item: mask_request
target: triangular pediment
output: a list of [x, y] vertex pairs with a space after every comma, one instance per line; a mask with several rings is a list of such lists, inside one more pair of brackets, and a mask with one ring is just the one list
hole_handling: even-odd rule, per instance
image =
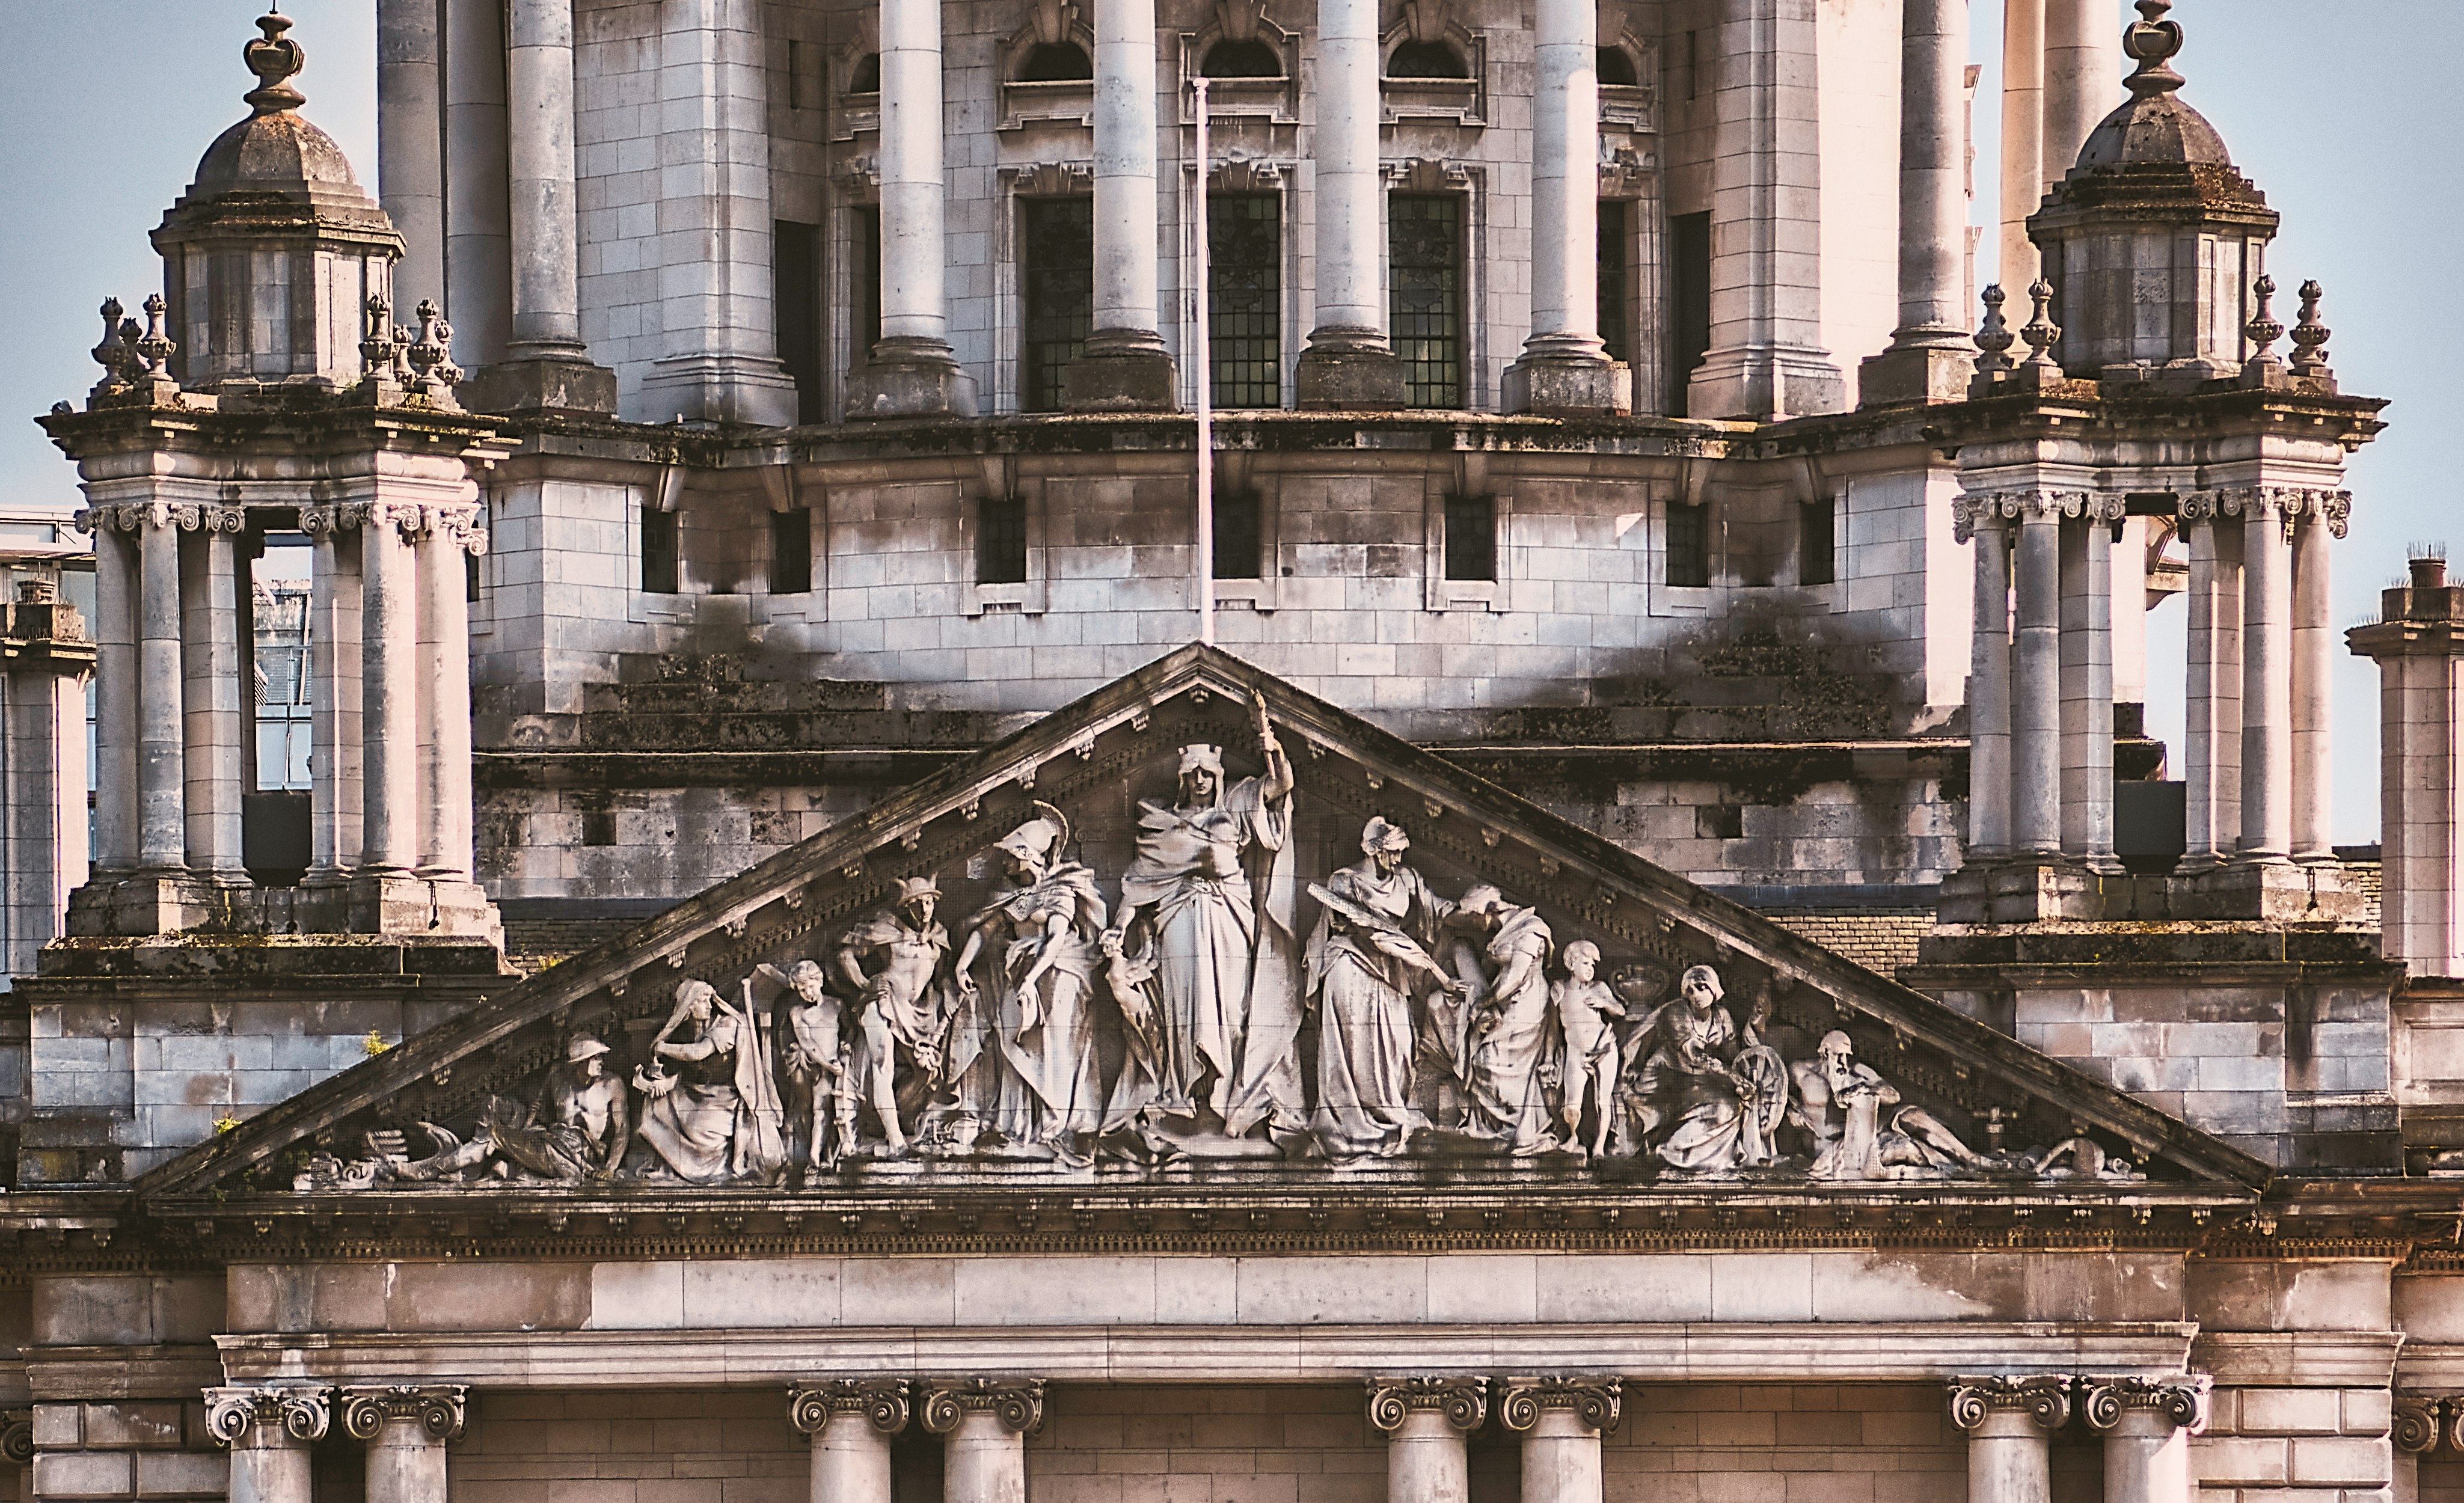
[[[1180, 649], [872, 808], [162, 1165], [136, 1187], [146, 1203], [176, 1214], [238, 1198], [346, 1206], [366, 1196], [846, 1196], [1254, 1187], [1288, 1195], [1364, 1184], [1521, 1193], [1833, 1195], [1967, 1184], [1993, 1195], [2246, 1200], [2269, 1176], [2261, 1162], [1220, 651]], [[1210, 797], [1182, 798], [1183, 747], [1219, 746], [1225, 784]], [[1409, 836], [1398, 872], [1378, 871], [1363, 845], [1373, 819]], [[937, 878], [934, 920], [898, 907], [904, 879]], [[1706, 1009], [1681, 984], [1691, 967], [1711, 966], [1723, 992]], [[1290, 774], [1261, 756], [1256, 704], [1262, 700]], [[787, 984], [805, 960], [824, 972], [811, 1002]], [[1596, 953], [1594, 987], [1569, 973], [1583, 945]], [[887, 1093], [906, 1144], [892, 1145], [877, 1096]], [[968, 987], [957, 964], [979, 931]], [[1108, 947], [1126, 901], [1137, 919]]]

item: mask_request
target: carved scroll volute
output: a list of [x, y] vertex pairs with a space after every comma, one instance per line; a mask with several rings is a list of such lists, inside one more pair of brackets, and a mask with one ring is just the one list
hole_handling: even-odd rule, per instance
[[790, 1387], [791, 1421], [802, 1433], [819, 1437], [835, 1415], [861, 1414], [873, 1428], [885, 1436], [895, 1436], [906, 1428], [911, 1417], [909, 1384], [902, 1379], [875, 1379], [868, 1380], [837, 1380]]
[[1390, 1434], [1401, 1428], [1411, 1411], [1441, 1412], [1452, 1428], [1464, 1433], [1477, 1429], [1485, 1420], [1487, 1404], [1483, 1381], [1473, 1378], [1416, 1377], [1396, 1379], [1372, 1379], [1367, 1385], [1367, 1417], [1375, 1427]]
[[2424, 1455], [2435, 1449], [2441, 1439], [2442, 1404], [2440, 1400], [2427, 1395], [2399, 1393], [2393, 1395], [2390, 1438], [2398, 1450]]
[[2203, 1374], [2185, 1378], [2158, 1378], [2129, 1377], [2081, 1380], [2084, 1392], [2082, 1410], [2090, 1426], [2100, 1431], [2111, 1429], [2128, 1413], [2148, 1413], [2160, 1416], [2176, 1427], [2196, 1431], [2205, 1427], [2211, 1380]]
[[34, 1451], [31, 1409], [11, 1409], [0, 1412], [0, 1464], [22, 1466], [31, 1465]]
[[921, 1420], [928, 1432], [944, 1436], [956, 1430], [969, 1413], [991, 1412], [1007, 1430], [1028, 1436], [1041, 1427], [1045, 1388], [1042, 1380], [1012, 1380], [978, 1378], [954, 1381], [927, 1381], [922, 1386]]
[[2063, 1427], [2070, 1416], [2070, 1379], [2054, 1375], [2013, 1377], [1998, 1375], [1959, 1379], [1952, 1384], [1949, 1400], [1950, 1419], [1963, 1430], [1973, 1431], [1994, 1413], [2023, 1413], [2049, 1433]]
[[463, 1432], [468, 1390], [460, 1385], [389, 1385], [369, 1387], [347, 1387], [341, 1390], [341, 1423], [345, 1433], [365, 1443], [376, 1439], [388, 1421], [415, 1422], [429, 1440], [441, 1444], [458, 1439]]
[[1529, 1431], [1547, 1410], [1572, 1411], [1587, 1429], [1604, 1434], [1616, 1428], [1621, 1418], [1622, 1404], [1621, 1380], [1612, 1377], [1541, 1377], [1499, 1380], [1497, 1400], [1499, 1420], [1507, 1429], [1518, 1432]]
[[302, 1444], [323, 1439], [331, 1422], [331, 1390], [314, 1386], [267, 1385], [241, 1387], [218, 1387], [206, 1389], [208, 1431], [224, 1446], [237, 1445], [253, 1428], [263, 1435], [277, 1432]]

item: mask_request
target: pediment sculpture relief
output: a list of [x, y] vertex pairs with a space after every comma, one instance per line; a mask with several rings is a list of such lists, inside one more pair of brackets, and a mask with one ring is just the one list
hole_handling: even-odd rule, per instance
[[450, 1121], [407, 1121], [360, 1132], [354, 1152], [312, 1155], [293, 1178], [299, 1190], [433, 1183], [810, 1185], [937, 1173], [1130, 1175], [1190, 1162], [1357, 1168], [1482, 1160], [1664, 1182], [2138, 1179], [2142, 1172], [2081, 1134], [2035, 1150], [2003, 1145], [2000, 1116], [1933, 1106], [1859, 1055], [1848, 1031], [1772, 1018], [1769, 988], [1731, 997], [1715, 964], [1677, 965], [1560, 918], [1478, 873], [1421, 868], [1400, 808], [1356, 819], [1335, 802], [1305, 810], [1306, 785], [1261, 698], [1252, 700], [1244, 747], [1199, 741], [1177, 747], [1169, 789], [1121, 804], [1102, 842], [1083, 841], [1067, 810], [1044, 801], [982, 842], [965, 873], [902, 874], [891, 902], [730, 979], [683, 978], [662, 1015], [572, 1031], [542, 1072]]

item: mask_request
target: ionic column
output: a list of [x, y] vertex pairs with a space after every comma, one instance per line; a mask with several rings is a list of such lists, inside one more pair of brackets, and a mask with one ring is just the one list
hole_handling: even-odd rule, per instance
[[364, 1503], [446, 1503], [448, 1496], [447, 1445], [463, 1432], [467, 1389], [460, 1385], [391, 1385], [341, 1388], [341, 1421], [346, 1433], [367, 1445]]
[[409, 871], [417, 857], [418, 747], [418, 588], [412, 548], [402, 528], [417, 525], [418, 508], [370, 502], [362, 526], [362, 656], [363, 805], [361, 868], [374, 874], [397, 874]]
[[184, 808], [187, 859], [191, 872], [232, 884], [246, 880], [241, 858], [241, 794], [245, 773], [240, 698], [243, 677], [238, 633], [235, 538], [245, 521], [241, 507], [209, 504], [197, 509], [197, 535], [188, 546], [189, 565], [182, 570], [181, 601]]
[[2018, 852], [2051, 855], [2061, 851], [2060, 514], [2051, 494], [2037, 493], [2027, 497], [2016, 526], [2012, 707], [2012, 845]]
[[330, 1390], [316, 1386], [266, 1385], [236, 1387], [206, 1388], [208, 1432], [230, 1449], [229, 1503], [312, 1503], [312, 1446], [326, 1434], [330, 1418]]
[[394, 273], [395, 306], [410, 310], [424, 299], [446, 305], [446, 266], [442, 134], [443, 112], [440, 0], [377, 0], [377, 51], [379, 181], [383, 206], [406, 244], [406, 254]]
[[1400, 408], [1404, 397], [1403, 369], [1388, 340], [1383, 276], [1384, 249], [1383, 187], [1379, 163], [1380, 88], [1379, 6], [1376, 0], [1318, 0], [1316, 120], [1311, 133], [1315, 241], [1313, 328], [1295, 367], [1298, 401], [1303, 408], [1340, 409]]
[[2026, 220], [2037, 210], [2044, 191], [2043, 160], [2045, 38], [2045, 0], [2004, 0], [2002, 60], [1999, 281], [2006, 289], [2024, 289], [2035, 280], [2040, 258], [2026, 230]]
[[1485, 1422], [1487, 1399], [1481, 1380], [1464, 1378], [1373, 1379], [1368, 1382], [1367, 1410], [1370, 1423], [1388, 1436], [1388, 1503], [1466, 1503], [1468, 1493], [1466, 1435]]
[[2125, 1378], [2083, 1383], [2082, 1407], [2090, 1426], [2104, 1436], [2104, 1503], [2189, 1503], [2192, 1493], [2188, 1454], [2188, 1436], [2205, 1424], [2209, 1380], [2200, 1377], [2178, 1380]]
[[2100, 0], [2043, 0], [2043, 131], [2040, 150], [2042, 188], [2049, 191], [2074, 166], [2090, 133], [2123, 98], [2120, 51], [2121, 27], [2116, 22], [2114, 7]]
[[2119, 872], [2114, 853], [2114, 726], [2111, 519], [2101, 497], [2087, 495], [2079, 519], [2064, 523], [2060, 658], [2062, 746], [2062, 847], [2097, 871]]
[[943, 93], [940, 6], [880, 0], [878, 27], [881, 94], [878, 166], [880, 177], [880, 338], [867, 365], [850, 377], [847, 417], [853, 419], [929, 415], [973, 416], [977, 407], [974, 379], [960, 368], [949, 341], [943, 269], [948, 260], [944, 241]]
[[422, 875], [440, 880], [469, 881], [473, 860], [472, 823], [472, 737], [466, 551], [484, 545], [468, 514], [460, 509], [433, 508], [415, 546], [420, 599], [418, 632], [423, 733], [419, 739], [420, 828], [418, 867]]
[[1950, 1390], [1950, 1414], [1954, 1424], [1969, 1434], [1969, 1503], [2050, 1503], [2049, 1439], [2068, 1421], [2069, 1405], [2066, 1379], [2055, 1376], [2016, 1378], [1995, 1376], [1959, 1380]]
[[2343, 533], [2349, 498], [2339, 493], [2318, 493], [2298, 520], [2292, 552], [2291, 704], [2292, 778], [2291, 823], [2292, 855], [2300, 862], [2334, 860], [2331, 830], [2332, 658], [2335, 637], [2331, 622], [2330, 541]]
[[140, 593], [138, 542], [117, 524], [122, 509], [99, 505], [88, 514], [96, 554], [97, 608], [94, 633], [97, 645], [97, 770], [94, 807], [94, 861], [98, 876], [123, 875], [141, 865], [139, 690]]
[[138, 632], [139, 866], [147, 873], [167, 874], [185, 870], [187, 837], [178, 531], [172, 507], [159, 501], [137, 508], [139, 568]]
[[341, 529], [353, 519], [349, 507], [302, 507], [301, 526], [313, 544], [307, 670], [310, 674], [312, 862], [304, 883], [317, 886], [331, 884], [359, 863], [362, 838], [361, 669], [362, 604], [356, 540], [346, 541]]
[[1621, 1382], [1616, 1378], [1506, 1379], [1499, 1387], [1498, 1418], [1508, 1430], [1522, 1435], [1521, 1503], [1600, 1503], [1603, 1494], [1601, 1438], [1617, 1425], [1621, 1411]]
[[2292, 570], [2280, 493], [2264, 489], [2253, 495], [2243, 516], [2244, 623], [2243, 627], [2240, 857], [2251, 862], [2278, 862], [2289, 856], [2292, 807], [2291, 688]]
[[2213, 867], [2233, 852], [2239, 833], [2242, 659], [2242, 582], [2240, 527], [2218, 516], [2223, 497], [2211, 491], [2182, 497], [2179, 522], [2189, 553], [2185, 764], [2187, 814], [2185, 870]]
[[810, 1503], [891, 1503], [891, 1442], [911, 1418], [907, 1382], [901, 1379], [839, 1380], [791, 1387], [791, 1421], [811, 1439]]
[[1970, 818], [1969, 854], [1971, 858], [1998, 856], [2008, 852], [2012, 838], [2010, 548], [2013, 526], [2000, 516], [1996, 501], [1991, 497], [1963, 500], [1972, 532], [1974, 581], [1971, 667], [1969, 688], [1970, 752]]
[[1597, 68], [1599, 23], [1596, 0], [1536, 0], [1530, 279], [1531, 328], [1520, 361], [1506, 372], [1506, 405], [1509, 410], [1567, 414], [1602, 413], [1627, 410], [1631, 400], [1599, 338], [1597, 304], [1598, 93]]
[[1083, 353], [1065, 373], [1066, 406], [1078, 410], [1162, 409], [1174, 406], [1174, 365], [1159, 331], [1156, 76], [1156, 31], [1154, 0], [1102, 0], [1094, 6], [1093, 223], [1094, 281], [1091, 332]]
[[1900, 156], [1899, 324], [1886, 354], [1865, 362], [1860, 373], [1859, 404], [1964, 399], [1977, 351], [1964, 324], [1967, 255], [1966, 84], [1969, 0], [1905, 0], [1903, 23], [1903, 92]]
[[1040, 1380], [976, 1379], [952, 1381], [927, 1381], [922, 1388], [921, 1418], [927, 1430], [945, 1439], [943, 1503], [1024, 1503], [1026, 1492], [1023, 1437], [1041, 1426], [1045, 1386]]

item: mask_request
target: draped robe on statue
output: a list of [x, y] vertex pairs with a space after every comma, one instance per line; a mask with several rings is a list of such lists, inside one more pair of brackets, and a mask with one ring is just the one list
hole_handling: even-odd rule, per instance
[[[1307, 953], [1307, 993], [1319, 1006], [1317, 1076], [1319, 1095], [1312, 1126], [1329, 1154], [1338, 1158], [1399, 1152], [1412, 1132], [1426, 1122], [1413, 1101], [1414, 1033], [1409, 965], [1379, 948], [1372, 936], [1337, 923], [1331, 912], [1322, 911]], [[1326, 884], [1336, 895], [1384, 919], [1426, 947], [1456, 905], [1432, 892], [1415, 870], [1402, 866], [1391, 876], [1379, 874], [1374, 858], [1335, 872]]]
[[699, 1060], [668, 1060], [671, 1074], [665, 1088], [649, 1096], [637, 1134], [677, 1178], [698, 1184], [768, 1178], [783, 1165], [785, 1157], [781, 1131], [781, 1105], [763, 1037], [749, 1008], [740, 1010], [720, 997], [699, 1041], [710, 1044], [711, 1051]]
[[1550, 990], [1544, 967], [1551, 946], [1551, 933], [1532, 908], [1507, 908], [1485, 951], [1502, 986], [1517, 960], [1524, 962], [1518, 983], [1490, 996], [1485, 1023], [1471, 1047], [1468, 1077], [1472, 1128], [1483, 1137], [1508, 1138], [1516, 1153], [1539, 1152], [1557, 1144], [1541, 1075], [1542, 1065], [1551, 1062]]
[[[1092, 936], [1102, 929], [1107, 910], [1089, 867], [1067, 862], [1026, 888], [1004, 892], [974, 920], [979, 925], [991, 920], [994, 943], [985, 951], [990, 985], [979, 985], [990, 1004], [992, 1043], [1001, 1068], [989, 1103], [992, 1125], [1014, 1143], [1045, 1143], [1072, 1156], [1074, 1136], [1094, 1133], [1101, 1121], [1092, 1010], [1092, 980], [1099, 962]], [[1020, 985], [1039, 960], [1050, 959], [1031, 1000]]]

